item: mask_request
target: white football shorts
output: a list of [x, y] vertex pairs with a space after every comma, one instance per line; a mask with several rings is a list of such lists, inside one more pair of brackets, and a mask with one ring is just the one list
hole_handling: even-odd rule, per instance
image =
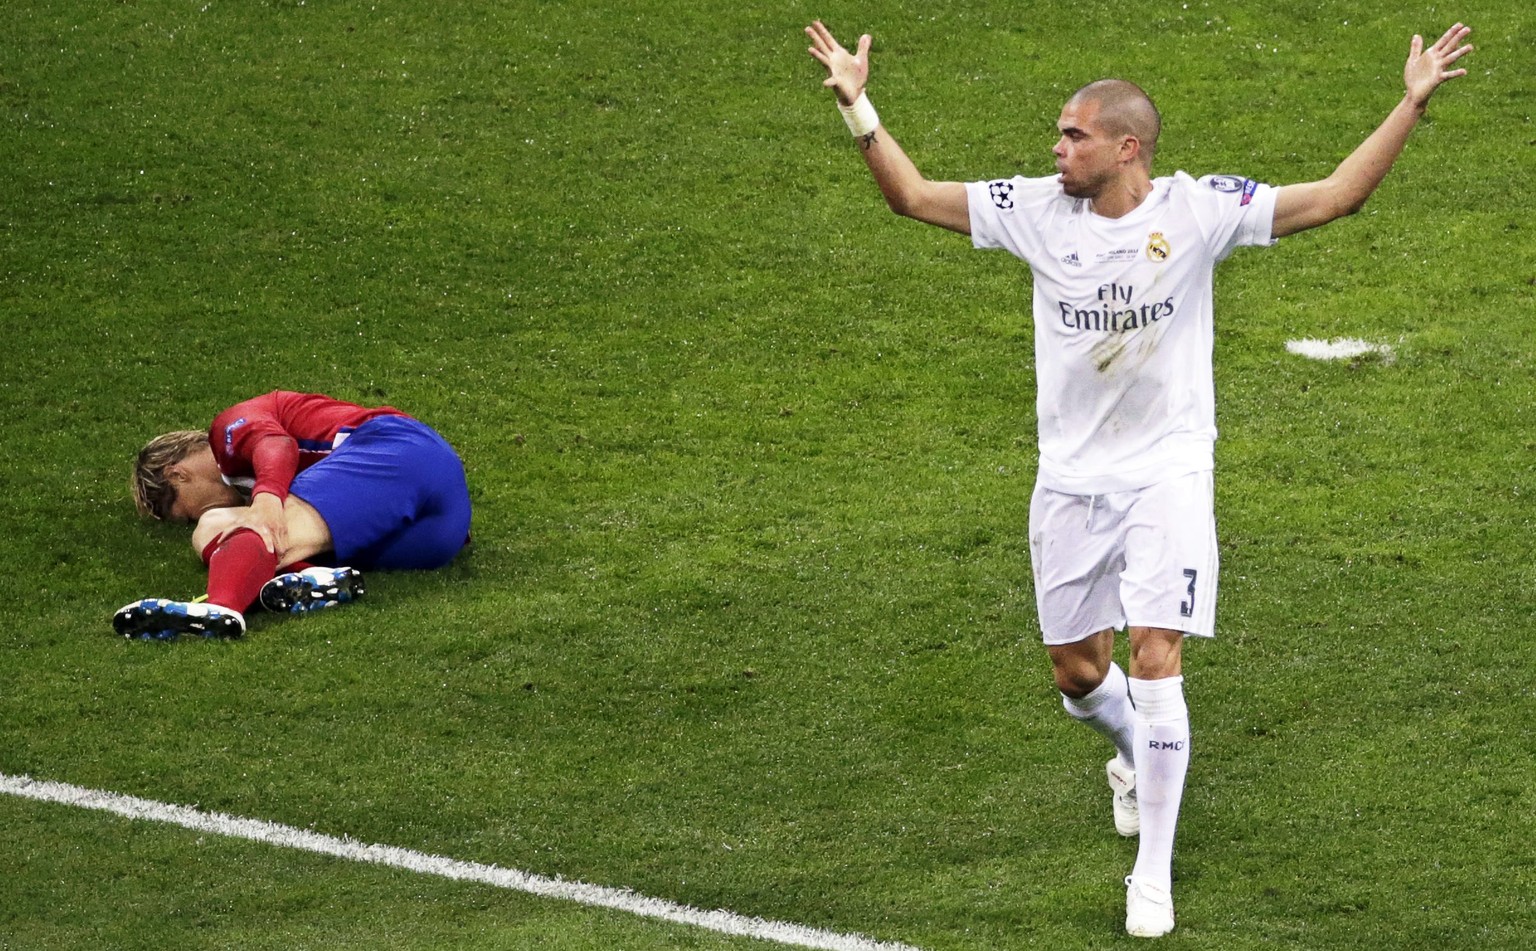
[[1031, 503], [1029, 537], [1039, 619], [1046, 645], [1070, 644], [1104, 630], [1147, 627], [1175, 630], [1194, 636], [1213, 637], [1218, 575], [1218, 551], [1215, 531], [1213, 473], [1207, 469], [1134, 490], [1089, 496], [1062, 493], [1036, 486]]

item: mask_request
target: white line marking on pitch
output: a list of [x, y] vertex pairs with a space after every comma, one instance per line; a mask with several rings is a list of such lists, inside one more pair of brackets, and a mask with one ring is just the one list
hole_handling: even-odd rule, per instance
[[1383, 362], [1390, 364], [1395, 360], [1395, 353], [1391, 345], [1372, 343], [1356, 338], [1339, 338], [1327, 341], [1308, 338], [1287, 341], [1286, 348], [1288, 352], [1316, 360], [1335, 360], [1350, 359], [1368, 354], [1379, 354]]
[[130, 818], [171, 824], [206, 833], [239, 838], [356, 861], [388, 866], [450, 879], [473, 882], [702, 928], [724, 934], [772, 941], [788, 945], [832, 951], [919, 951], [905, 944], [878, 941], [856, 934], [839, 934], [790, 923], [751, 918], [723, 910], [707, 911], [643, 896], [627, 890], [556, 879], [525, 872], [452, 859], [380, 844], [368, 844], [259, 820], [238, 817], [65, 784], [0, 774], [0, 793], [118, 814]]

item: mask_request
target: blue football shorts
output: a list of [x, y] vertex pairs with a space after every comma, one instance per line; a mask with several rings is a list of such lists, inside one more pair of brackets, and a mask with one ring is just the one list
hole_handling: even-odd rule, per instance
[[450, 562], [469, 540], [471, 506], [463, 465], [453, 448], [430, 426], [408, 417], [385, 416], [366, 421], [328, 455], [296, 475], [289, 491], [315, 507], [331, 532], [336, 563], [364, 569], [402, 570], [439, 568]]

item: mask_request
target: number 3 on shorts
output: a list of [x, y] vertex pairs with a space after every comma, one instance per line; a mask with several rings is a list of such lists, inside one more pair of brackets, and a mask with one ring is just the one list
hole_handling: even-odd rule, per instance
[[1195, 601], [1195, 594], [1198, 572], [1194, 569], [1183, 569], [1183, 576], [1189, 579], [1187, 590], [1189, 597], [1187, 601], [1181, 601], [1180, 608], [1180, 613], [1184, 618], [1193, 616]]

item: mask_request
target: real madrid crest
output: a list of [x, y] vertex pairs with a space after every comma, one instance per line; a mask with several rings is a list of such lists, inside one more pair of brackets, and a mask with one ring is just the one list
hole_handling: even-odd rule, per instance
[[1146, 252], [1148, 258], [1155, 262], [1163, 262], [1171, 255], [1171, 247], [1162, 232], [1152, 232], [1149, 236]]

